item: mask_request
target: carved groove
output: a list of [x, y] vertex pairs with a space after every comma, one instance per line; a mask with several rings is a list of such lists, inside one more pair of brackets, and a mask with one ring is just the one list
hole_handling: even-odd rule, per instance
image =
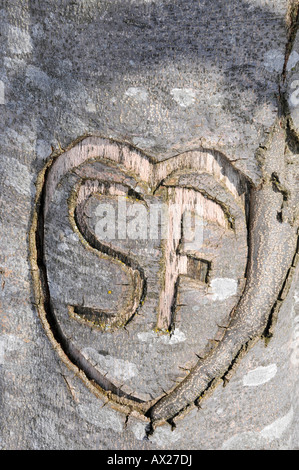
[[[75, 195], [73, 195], [73, 211], [71, 208], [71, 221], [72, 225], [76, 224], [77, 229], [92, 248], [107, 255], [113, 259], [118, 260], [126, 266], [130, 273], [135, 295], [126, 311], [122, 312], [106, 312], [93, 310], [93, 313], [87, 308], [80, 306], [76, 306], [69, 312], [73, 312], [83, 319], [104, 330], [108, 328], [111, 332], [115, 328], [126, 326], [132, 319], [138, 311], [144, 301], [147, 291], [147, 282], [144, 271], [137, 263], [125, 254], [98, 240], [94, 233], [90, 231], [85, 221], [83, 210], [87, 200], [94, 194], [103, 194], [124, 195], [122, 191], [117, 191], [117, 185], [111, 185], [107, 182], [87, 180], [76, 189]], [[143, 200], [139, 194], [131, 188], [127, 188], [127, 194], [136, 198]]]

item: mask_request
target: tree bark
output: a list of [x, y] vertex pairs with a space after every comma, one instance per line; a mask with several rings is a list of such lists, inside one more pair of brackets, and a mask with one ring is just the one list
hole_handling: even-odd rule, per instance
[[4, 35], [0, 81], [1, 133], [0, 184], [0, 328], [0, 445], [2, 449], [90, 449], [141, 450], [186, 449], [296, 449], [298, 445], [298, 336], [299, 121], [299, 41], [297, 0], [203, 0], [199, 2], [188, 0], [113, 0], [51, 1], [3, 1], [0, 19]]

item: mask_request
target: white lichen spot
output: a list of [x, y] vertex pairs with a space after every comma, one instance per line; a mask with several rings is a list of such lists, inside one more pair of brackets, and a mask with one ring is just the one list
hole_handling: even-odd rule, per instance
[[299, 80], [295, 80], [291, 83], [290, 88], [292, 91], [288, 100], [290, 107], [292, 107], [293, 108], [298, 106], [299, 104]]
[[296, 290], [294, 294], [294, 299], [295, 303], [298, 303], [299, 301], [299, 291]]
[[293, 408], [291, 408], [289, 412], [284, 416], [283, 417], [276, 420], [272, 423], [264, 428], [260, 433], [260, 435], [269, 441], [271, 441], [275, 439], [279, 439], [287, 429], [291, 423], [294, 415]]
[[146, 332], [138, 333], [137, 336], [140, 341], [145, 342], [151, 342], [155, 341], [156, 337], [155, 333], [152, 331], [148, 332]]
[[94, 102], [90, 99], [88, 100], [87, 101], [86, 106], [86, 110], [91, 113], [95, 113], [96, 111], [96, 106]]
[[212, 300], [217, 301], [221, 301], [226, 299], [232, 296], [237, 294], [238, 283], [237, 280], [229, 278], [216, 278], [216, 279], [211, 280], [209, 293], [212, 294]]
[[124, 95], [134, 99], [139, 102], [143, 102], [147, 101], [148, 97], [148, 93], [146, 89], [141, 87], [129, 87], [126, 91]]
[[280, 439], [289, 426], [292, 422], [294, 414], [292, 407], [289, 412], [284, 416], [274, 421], [274, 422], [267, 426], [260, 432], [254, 431], [240, 433], [233, 436], [229, 439], [224, 442], [222, 446], [222, 450], [241, 450], [264, 449], [267, 444], [276, 439]]
[[263, 367], [261, 366], [249, 372], [243, 378], [243, 385], [246, 386], [258, 386], [270, 381], [276, 374], [277, 372], [277, 368], [276, 364], [270, 364], [269, 366]]
[[83, 348], [83, 355], [88, 359], [90, 359], [103, 370], [109, 371], [109, 376], [113, 377], [122, 381], [127, 381], [139, 374], [138, 373], [138, 369], [135, 363], [124, 360], [108, 355], [103, 355], [99, 353], [93, 348]]
[[49, 91], [49, 90], [51, 83], [50, 77], [44, 72], [39, 68], [32, 65], [29, 65], [26, 70], [26, 83], [31, 85], [40, 90], [45, 92]]
[[297, 64], [299, 61], [299, 55], [296, 51], [292, 51], [289, 57], [287, 65], [287, 71], [289, 71], [293, 69]]
[[282, 73], [284, 65], [285, 57], [283, 52], [279, 50], [273, 49], [266, 52], [264, 58], [264, 65], [267, 70], [271, 72], [275, 72]]
[[161, 447], [169, 446], [174, 443], [178, 441], [181, 437], [181, 433], [180, 433], [176, 430], [177, 429], [173, 430], [169, 427], [160, 427], [155, 430], [154, 434], [150, 437], [150, 441]]
[[175, 101], [182, 107], [185, 108], [194, 104], [196, 97], [196, 92], [194, 89], [188, 88], [173, 88], [170, 93]]
[[66, 243], [60, 243], [57, 245], [57, 249], [62, 252], [66, 252], [69, 248], [68, 244]]
[[145, 424], [140, 422], [141, 423], [135, 423], [132, 427], [132, 431], [134, 435], [137, 440], [144, 440], [144, 439], [146, 435], [146, 426]]
[[166, 344], [170, 344], [169, 345], [180, 343], [185, 341], [186, 339], [186, 337], [184, 333], [177, 328], [172, 335], [164, 335], [160, 337], [160, 341]]
[[79, 237], [77, 233], [74, 232], [72, 233], [68, 235], [67, 234], [67, 239], [71, 241], [72, 242], [77, 242], [79, 241]]
[[25, 31], [19, 28], [14, 26], [10, 26], [8, 31], [7, 42], [9, 51], [13, 54], [26, 54], [31, 52], [33, 48], [32, 41], [30, 35]]
[[186, 340], [186, 336], [185, 335], [181, 330], [177, 328], [172, 335], [159, 335], [159, 333], [155, 333], [154, 331], [138, 333], [137, 336], [139, 340], [143, 342], [154, 343], [162, 343], [166, 344], [171, 345], [177, 344], [185, 341]]

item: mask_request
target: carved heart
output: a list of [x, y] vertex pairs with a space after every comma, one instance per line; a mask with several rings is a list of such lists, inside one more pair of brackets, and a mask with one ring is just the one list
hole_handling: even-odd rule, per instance
[[[36, 206], [31, 233], [31, 256], [37, 308], [43, 324], [52, 343], [65, 363], [79, 374], [94, 393], [111, 398], [125, 413], [133, 409], [150, 417], [155, 422], [171, 419], [199, 401], [218, 379], [228, 378], [232, 365], [247, 349], [250, 341], [254, 340], [266, 326], [269, 313], [281, 287], [286, 263], [281, 263], [281, 272], [277, 274], [273, 292], [253, 296], [250, 282], [258, 268], [250, 258], [248, 282], [239, 304], [238, 299], [244, 286], [247, 257], [247, 232], [250, 184], [221, 153], [206, 150], [192, 151], [158, 162], [139, 151], [126, 145], [104, 139], [89, 137], [49, 161], [38, 180]], [[125, 202], [130, 211], [139, 209], [145, 218], [150, 208], [159, 203], [168, 208], [174, 203], [176, 211], [170, 211], [165, 239], [148, 236], [153, 223], [139, 223], [139, 230], [147, 226], [146, 234], [130, 239], [121, 218], [125, 214], [119, 206]], [[203, 220], [203, 241], [191, 249], [184, 237], [184, 215], [187, 211]], [[104, 240], [97, 236], [97, 211], [106, 206], [115, 215], [116, 204], [118, 209], [117, 225], [109, 226], [116, 238]], [[264, 191], [261, 202], [255, 195], [255, 208], [259, 218], [260, 205], [268, 204], [269, 213], [274, 212], [273, 196]], [[160, 358], [167, 345], [179, 344], [172, 352], [173, 362], [171, 367]], [[181, 365], [189, 369], [175, 386], [171, 385], [172, 368], [177, 375]], [[148, 382], [145, 352], [149, 354], [152, 371]], [[209, 328], [208, 310], [214, 311], [214, 324]], [[208, 342], [204, 327], [214, 335], [214, 342]], [[179, 343], [178, 332], [187, 338], [183, 348]], [[167, 393], [159, 391], [158, 382], [166, 383]], [[136, 374], [136, 363], [143, 365], [141, 375]], [[133, 363], [128, 360], [127, 353], [130, 349], [134, 359]], [[204, 359], [194, 359], [197, 352], [204, 353]], [[152, 346], [151, 353], [145, 343], [149, 338]], [[197, 301], [203, 314], [196, 315]], [[258, 243], [252, 245], [257, 250]], [[125, 347], [129, 343], [135, 347]]]

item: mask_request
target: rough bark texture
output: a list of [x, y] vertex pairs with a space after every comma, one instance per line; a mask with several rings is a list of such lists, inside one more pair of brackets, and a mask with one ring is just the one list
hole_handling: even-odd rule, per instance
[[[207, 0], [55, 1], [3, 1], [0, 11], [1, 28], [4, 33], [0, 87], [2, 126], [0, 171], [1, 289], [0, 320], [0, 444], [3, 449], [290, 449], [298, 448], [298, 311], [299, 121], [299, 64], [298, 1], [278, 0]], [[178, 210], [171, 215], [180, 236], [142, 240], [120, 237], [112, 243], [98, 238], [99, 203], [111, 204], [117, 212], [117, 197], [121, 195], [129, 212], [139, 208], [146, 215], [152, 203], [177, 204]], [[194, 212], [196, 204], [201, 209], [197, 216], [204, 221], [202, 243], [192, 250], [183, 236], [183, 212]]]

